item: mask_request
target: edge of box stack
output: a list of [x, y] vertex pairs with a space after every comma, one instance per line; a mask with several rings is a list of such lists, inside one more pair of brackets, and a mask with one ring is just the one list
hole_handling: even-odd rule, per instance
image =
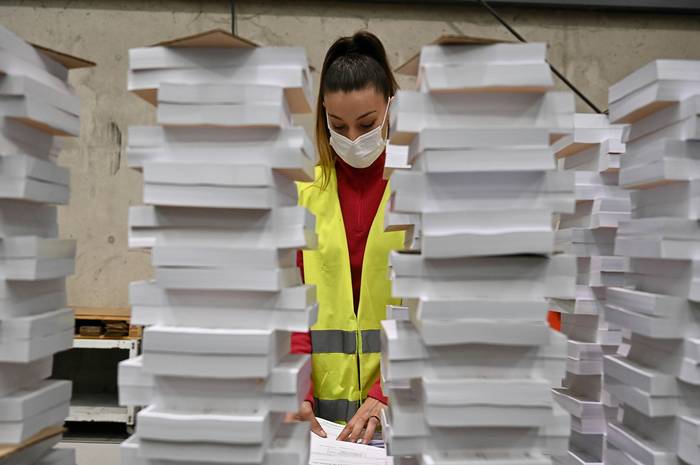
[[396, 462], [443, 465], [469, 463], [552, 464], [552, 457], [567, 453], [570, 425], [570, 415], [554, 401], [551, 388], [560, 386], [566, 367], [566, 336], [547, 327], [548, 298], [571, 299], [575, 298], [576, 256], [555, 253], [554, 216], [575, 211], [574, 173], [557, 171], [552, 143], [573, 131], [574, 101], [572, 93], [555, 91], [544, 44], [516, 44], [460, 37], [442, 39], [423, 48], [419, 56], [400, 69], [417, 75], [419, 91], [400, 91], [391, 109], [391, 144], [407, 146], [405, 164], [398, 149], [390, 167], [392, 196], [386, 222], [388, 230], [407, 229], [406, 250], [395, 252], [390, 257], [393, 296], [404, 298], [405, 308], [389, 308], [389, 315], [400, 319], [383, 321], [382, 381], [391, 401], [381, 420], [389, 452]]
[[296, 180], [313, 180], [316, 152], [302, 128], [293, 125], [291, 114], [309, 112], [312, 107], [310, 70], [304, 50], [298, 47], [261, 47], [219, 30], [129, 51], [129, 89], [157, 105], [158, 126], [129, 128], [128, 153], [130, 167], [144, 171], [144, 205], [129, 209], [130, 248], [150, 249], [155, 280], [131, 283], [132, 323], [145, 325], [142, 357], [123, 362], [119, 369], [120, 403], [147, 407], [138, 413], [135, 435], [122, 444], [123, 464], [225, 463], [307, 465], [309, 449], [309, 425], [305, 423], [284, 424], [285, 412], [296, 412], [310, 386], [310, 356], [289, 354], [292, 331], [307, 331], [318, 312], [314, 287], [302, 284], [295, 260], [297, 249], [316, 247], [314, 216], [297, 205]]
[[700, 211], [697, 192], [700, 180], [700, 60], [656, 60], [630, 74], [608, 89], [611, 121], [631, 124], [626, 139], [627, 150], [621, 160], [620, 185], [631, 192], [632, 219], [620, 223], [615, 245], [615, 254], [629, 258], [628, 286], [608, 289], [605, 313], [608, 322], [624, 328], [630, 346], [619, 355], [607, 355], [604, 360], [604, 386], [620, 403], [619, 417], [609, 422], [607, 440], [608, 450], [607, 461], [610, 465], [631, 464], [655, 465], [664, 464], [700, 465], [700, 294], [697, 287], [700, 234]]
[[75, 271], [75, 240], [58, 239], [57, 206], [69, 202], [69, 169], [56, 164], [64, 136], [78, 136], [80, 127], [80, 100], [68, 80], [69, 70], [95, 65], [84, 60], [27, 43], [8, 29], [0, 26], [0, 460], [14, 463], [71, 465], [75, 463], [74, 451], [54, 449], [63, 432], [62, 424], [68, 415], [72, 382], [46, 379], [52, 374], [53, 354], [73, 347], [74, 317], [72, 309], [66, 307], [65, 279]]
[[555, 398], [572, 416], [572, 430], [568, 455], [556, 458], [558, 462], [572, 465], [604, 463], [607, 420], [616, 418], [617, 404], [602, 387], [603, 376], [603, 355], [608, 354], [615, 355], [622, 340], [622, 329], [604, 321], [607, 287], [625, 287], [628, 262], [626, 258], [614, 256], [615, 239], [618, 223], [630, 219], [630, 196], [618, 184], [620, 160], [626, 146], [622, 141], [628, 128], [624, 125], [611, 125], [606, 114], [575, 114], [574, 133], [555, 143], [555, 149], [560, 169], [573, 171], [576, 178], [576, 210], [574, 214], [561, 215], [557, 237], [557, 248], [577, 256], [578, 272], [576, 298], [571, 300], [552, 299], [553, 308], [561, 312], [561, 331], [568, 336], [567, 371], [563, 388], [554, 390]]

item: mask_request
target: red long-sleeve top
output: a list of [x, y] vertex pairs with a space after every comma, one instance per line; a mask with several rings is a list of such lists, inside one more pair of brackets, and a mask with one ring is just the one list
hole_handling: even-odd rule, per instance
[[[343, 218], [348, 247], [355, 312], [358, 311], [360, 293], [362, 266], [366, 244], [371, 226], [380, 204], [386, 187], [387, 181], [383, 179], [383, 171], [386, 154], [382, 154], [373, 164], [366, 168], [361, 169], [352, 167], [343, 161], [340, 157], [336, 157], [335, 167], [336, 169], [338, 196]], [[293, 333], [291, 340], [291, 353], [300, 354], [309, 354], [312, 348], [310, 333]], [[368, 396], [387, 404], [389, 399], [383, 394], [379, 378], [368, 392]], [[303, 276], [303, 256], [300, 250], [297, 255], [297, 263]], [[313, 384], [305, 399], [313, 403]]]

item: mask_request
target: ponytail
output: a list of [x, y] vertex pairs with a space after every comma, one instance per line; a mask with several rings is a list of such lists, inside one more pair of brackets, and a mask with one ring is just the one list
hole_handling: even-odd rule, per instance
[[385, 49], [378, 37], [367, 31], [358, 31], [352, 36], [339, 38], [330, 47], [325, 57], [321, 73], [319, 93], [317, 101], [316, 124], [316, 143], [322, 171], [321, 182], [321, 189], [325, 189], [330, 181], [330, 174], [334, 164], [336, 155], [329, 143], [330, 134], [328, 129], [323, 102], [325, 93], [330, 92], [348, 92], [364, 89], [371, 85], [387, 99], [396, 93], [398, 86], [388, 61]]

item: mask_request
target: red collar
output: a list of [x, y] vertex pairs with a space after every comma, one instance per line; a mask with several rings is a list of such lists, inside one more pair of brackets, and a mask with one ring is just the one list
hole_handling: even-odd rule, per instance
[[372, 184], [382, 179], [386, 156], [384, 151], [369, 167], [363, 168], [355, 168], [346, 163], [341, 157], [337, 156], [335, 158], [335, 165], [337, 176], [345, 179], [353, 183], [353, 184], [360, 183], [364, 185]]

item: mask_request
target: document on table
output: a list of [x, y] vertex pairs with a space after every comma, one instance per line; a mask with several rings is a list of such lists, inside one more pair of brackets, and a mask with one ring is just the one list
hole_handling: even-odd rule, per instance
[[342, 431], [344, 427], [343, 425], [331, 421], [325, 420], [327, 419], [317, 417], [317, 421], [318, 421], [320, 425], [326, 433], [328, 438], [334, 439], [338, 437]]
[[362, 444], [339, 441], [335, 439], [343, 429], [343, 426], [320, 418], [317, 419], [327, 434], [327, 438], [322, 438], [311, 432], [311, 445], [309, 465], [387, 465], [391, 463], [388, 459], [385, 449]]
[[[327, 435], [327, 438], [336, 439], [340, 434], [344, 428], [344, 426], [334, 422], [329, 421], [325, 419], [317, 417], [317, 420]], [[385, 448], [384, 442], [380, 433], [375, 433], [375, 434], [369, 445], [375, 447]]]

